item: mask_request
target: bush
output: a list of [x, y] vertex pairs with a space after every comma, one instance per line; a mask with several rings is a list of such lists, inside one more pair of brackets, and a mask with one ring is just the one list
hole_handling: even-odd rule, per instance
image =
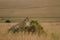
[[6, 20], [5, 23], [11, 23], [11, 21], [10, 20]]
[[24, 32], [22, 31], [30, 33], [31, 31], [34, 35], [34, 33], [42, 34], [44, 32], [43, 27], [37, 22], [39, 21], [31, 20], [30, 22], [30, 26], [19, 26], [18, 30], [16, 27], [15, 29], [16, 26], [13, 27], [8, 30], [11, 31], [14, 33], [19, 32]]

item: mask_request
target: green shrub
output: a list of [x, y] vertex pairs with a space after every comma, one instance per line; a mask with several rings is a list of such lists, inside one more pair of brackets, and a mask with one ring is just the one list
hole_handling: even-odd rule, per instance
[[16, 26], [13, 27], [8, 30], [11, 31], [14, 33], [19, 32], [24, 32], [22, 31], [30, 33], [31, 31], [33, 34], [36, 33], [40, 34], [44, 33], [44, 29], [43, 28], [38, 22], [39, 21], [31, 20], [30, 22], [30, 26], [18, 26], [20, 27], [15, 29]]

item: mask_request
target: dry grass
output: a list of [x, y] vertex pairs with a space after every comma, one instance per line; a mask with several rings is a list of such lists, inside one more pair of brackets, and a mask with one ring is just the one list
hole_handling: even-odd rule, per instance
[[[58, 25], [57, 26], [55, 25], [55, 23], [52, 23], [52, 24], [51, 23], [41, 23], [42, 26], [44, 26], [44, 29], [47, 31], [48, 34], [47, 34], [47, 36], [46, 35], [41, 35], [41, 36], [39, 36], [36, 34], [33, 35], [31, 33], [29, 34], [23, 32], [23, 33], [15, 33], [14, 35], [13, 33], [7, 33], [7, 31], [10, 27], [12, 27], [12, 25], [18, 24], [17, 23], [0, 23], [0, 40], [54, 40], [55, 39], [55, 40], [60, 40], [60, 37], [59, 37], [60, 35], [59, 34], [60, 32], [58, 28], [58, 27], [60, 28], [60, 27], [59, 27], [60, 25]], [[56, 26], [54, 27], [54, 25]], [[52, 32], [53, 32], [53, 35]], [[58, 35], [57, 35], [58, 32]], [[56, 32], [54, 33], [54, 32]], [[52, 26], [53, 26], [53, 27]], [[54, 27], [54, 28], [53, 27]], [[53, 30], [52, 30], [53, 29]], [[48, 30], [48, 31], [47, 30]]]
[[0, 17], [18, 17], [23, 16], [21, 17], [25, 16], [23, 17], [28, 16], [34, 16], [38, 17], [36, 16], [47, 17], [60, 17], [60, 1], [58, 0], [1, 0], [0, 3]]

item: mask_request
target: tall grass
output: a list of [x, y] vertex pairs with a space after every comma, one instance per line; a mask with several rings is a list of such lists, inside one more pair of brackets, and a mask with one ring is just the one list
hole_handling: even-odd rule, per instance
[[24, 26], [26, 25], [20, 26], [18, 27], [20, 28], [15, 28], [16, 26], [11, 27], [8, 31], [9, 33], [10, 31], [14, 33], [19, 32], [25, 32], [26, 33], [27, 31], [28, 34], [33, 33], [31, 34], [36, 34], [40, 35], [44, 33], [45, 33], [44, 28], [40, 25], [38, 21], [34, 20], [31, 20], [30, 22], [30, 26]]
[[[14, 33], [9, 32], [9, 33], [10, 34], [6, 33], [8, 29], [12, 27], [14, 25], [18, 23], [0, 23], [0, 40], [60, 40], [60, 39], [59, 35], [60, 37], [59, 33], [58, 35], [55, 33], [51, 33], [53, 34], [48, 33], [47, 37], [44, 35], [37, 36], [39, 35], [36, 34], [32, 34], [31, 31], [29, 35], [28, 32], [20, 32], [20, 30], [18, 34], [18, 32]], [[47, 31], [51, 32], [49, 30], [51, 29], [47, 28], [50, 29]], [[51, 27], [51, 26], [50, 25], [50, 27]]]
[[59, 36], [55, 33], [51, 33], [51, 36], [52, 40], [59, 40]]

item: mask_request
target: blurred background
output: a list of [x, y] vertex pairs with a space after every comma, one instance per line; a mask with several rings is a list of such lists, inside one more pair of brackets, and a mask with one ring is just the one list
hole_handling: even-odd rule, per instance
[[4, 18], [10, 18], [8, 17], [13, 18], [14, 18], [14, 20], [18, 18], [25, 18], [27, 16], [33, 18], [40, 18], [40, 20], [48, 20], [52, 21], [50, 20], [54, 21], [58, 21], [59, 23], [60, 19], [60, 0], [0, 0], [0, 20], [2, 18], [6, 19]]

